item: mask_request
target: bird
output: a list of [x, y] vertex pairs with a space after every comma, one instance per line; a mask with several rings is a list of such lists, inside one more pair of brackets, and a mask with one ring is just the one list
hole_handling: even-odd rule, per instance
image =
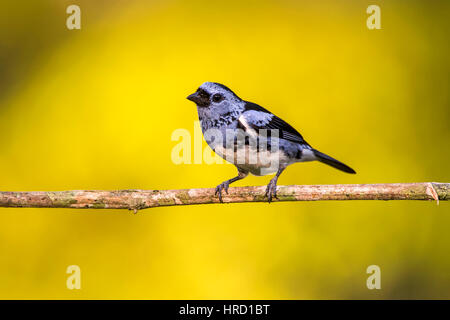
[[269, 203], [277, 198], [277, 184], [279, 177], [286, 167], [296, 162], [318, 161], [347, 173], [356, 174], [355, 170], [341, 162], [311, 147], [299, 132], [286, 122], [258, 104], [243, 100], [235, 93], [225, 85], [215, 82], [204, 82], [196, 91], [186, 98], [195, 103], [203, 135], [208, 145], [220, 156], [237, 167], [238, 175], [219, 184], [215, 190], [215, 195], [223, 202], [222, 192], [228, 193], [229, 185], [248, 176], [249, 173], [257, 176], [261, 176], [275, 173], [266, 188], [265, 195]]

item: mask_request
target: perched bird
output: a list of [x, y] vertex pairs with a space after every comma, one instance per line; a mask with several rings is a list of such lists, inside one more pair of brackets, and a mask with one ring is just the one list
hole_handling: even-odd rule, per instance
[[254, 103], [242, 100], [231, 90], [222, 84], [211, 82], [204, 82], [196, 92], [188, 96], [187, 99], [196, 103], [199, 118], [204, 138], [210, 147], [219, 155], [235, 165], [238, 170], [238, 176], [223, 182], [216, 187], [216, 193], [222, 203], [222, 191], [228, 192], [229, 185], [234, 182], [243, 179], [250, 173], [254, 175], [263, 175], [277, 173], [267, 186], [265, 195], [270, 203], [272, 199], [277, 197], [277, 181], [280, 175], [287, 166], [293, 163], [317, 160], [347, 173], [356, 173], [353, 169], [333, 158], [313, 148], [303, 139], [302, 135], [286, 122], [264, 108]]

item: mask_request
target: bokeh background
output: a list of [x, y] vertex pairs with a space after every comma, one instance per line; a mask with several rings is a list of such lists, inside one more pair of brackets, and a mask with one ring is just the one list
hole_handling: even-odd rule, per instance
[[[0, 3], [0, 191], [95, 189], [155, 189], [212, 187], [236, 174], [233, 165], [176, 165], [171, 161], [172, 131], [184, 127], [192, 132], [197, 116], [195, 106], [184, 98], [205, 81], [223, 82], [243, 98], [263, 105], [295, 126], [312, 145], [357, 169], [358, 175], [348, 175], [318, 163], [292, 165], [280, 178], [280, 184], [312, 184], [450, 181], [449, 45], [450, 5], [448, 1], [216, 1], [79, 1], [45, 0], [24, 2], [7, 0]], [[115, 210], [28, 209], [0, 208], [0, 298], [24, 298], [227, 299], [450, 298], [450, 212], [448, 203], [347, 201], [337, 202], [215, 205], [157, 208], [137, 213]], [[366, 29], [366, 7], [372, 3], [381, 6], [381, 30]], [[66, 6], [77, 3], [81, 8], [81, 30], [66, 29]], [[75, 264], [81, 267], [82, 290], [66, 289], [66, 267]], [[381, 290], [366, 289], [366, 267], [373, 264], [381, 266]], [[266, 185], [271, 177], [249, 177], [235, 185]]]

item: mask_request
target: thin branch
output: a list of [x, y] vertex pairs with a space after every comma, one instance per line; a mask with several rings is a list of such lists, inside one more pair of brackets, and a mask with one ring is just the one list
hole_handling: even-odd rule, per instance
[[[214, 195], [215, 189], [182, 189], [180, 190], [130, 190], [108, 191], [91, 191], [83, 190], [79, 191], [41, 192], [0, 192], [0, 207], [64, 208], [118, 209], [127, 209], [137, 211], [143, 209], [164, 206], [219, 203], [218, 197]], [[423, 183], [371, 184], [347, 185], [306, 185], [278, 186], [278, 198], [273, 201], [306, 201], [329, 200], [436, 200], [450, 200], [450, 183], [442, 183], [428, 182]], [[242, 187], [230, 188], [228, 194], [224, 194], [223, 201], [227, 203], [254, 202], [266, 202], [268, 198], [264, 197], [265, 187]]]

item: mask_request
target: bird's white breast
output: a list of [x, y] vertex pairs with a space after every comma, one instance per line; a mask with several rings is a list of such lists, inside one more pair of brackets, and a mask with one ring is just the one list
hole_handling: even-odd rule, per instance
[[225, 148], [219, 145], [214, 148], [216, 153], [227, 161], [234, 164], [239, 168], [258, 176], [270, 174], [277, 172], [280, 166], [285, 166], [294, 162], [280, 149], [272, 151], [264, 150], [257, 150], [256, 146], [245, 145], [236, 149], [234, 148]]

